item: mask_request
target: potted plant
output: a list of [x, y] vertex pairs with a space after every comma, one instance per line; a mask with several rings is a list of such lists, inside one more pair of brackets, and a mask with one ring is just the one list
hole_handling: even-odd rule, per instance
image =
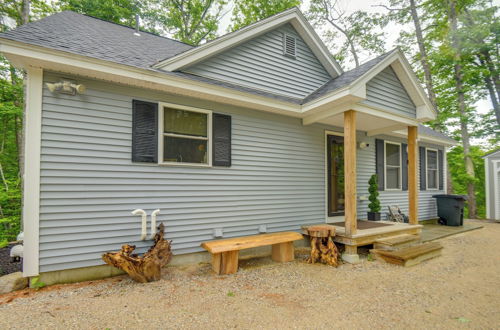
[[368, 220], [376, 221], [380, 221], [381, 220], [381, 216], [380, 209], [381, 209], [380, 202], [378, 198], [379, 194], [378, 189], [378, 178], [376, 174], [373, 174], [370, 178], [368, 184], [369, 182], [369, 188], [368, 188], [370, 204], [368, 206], [370, 210], [367, 214], [368, 216]]

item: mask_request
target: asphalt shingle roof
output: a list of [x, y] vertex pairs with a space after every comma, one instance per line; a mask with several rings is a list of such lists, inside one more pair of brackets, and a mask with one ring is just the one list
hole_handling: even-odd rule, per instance
[[[329, 81], [304, 99], [298, 99], [278, 95], [212, 79], [181, 72], [167, 72], [151, 67], [158, 62], [175, 56], [193, 48], [193, 46], [171, 39], [140, 31], [140, 36], [134, 35], [135, 29], [70, 11], [63, 11], [40, 20], [26, 24], [10, 31], [0, 34], [0, 38], [11, 40], [102, 60], [177, 76], [254, 94], [296, 104], [304, 104], [352, 83], [395, 51], [394, 50], [373, 59], [352, 70], [345, 72]], [[456, 142], [443, 134], [421, 125], [420, 130], [421, 134], [442, 139], [451, 142]]]
[[139, 36], [134, 35], [135, 29], [95, 18], [70, 11], [63, 11], [40, 20], [26, 24], [10, 31], [0, 34], [0, 38], [12, 40], [94, 58], [136, 67], [148, 69], [158, 61], [172, 57], [194, 47], [178, 41], [141, 31]]
[[451, 143], [456, 143], [457, 141], [440, 132], [434, 130], [426, 126], [420, 124], [419, 127], [419, 135], [421, 134], [427, 136], [437, 138], [442, 140], [447, 141]]

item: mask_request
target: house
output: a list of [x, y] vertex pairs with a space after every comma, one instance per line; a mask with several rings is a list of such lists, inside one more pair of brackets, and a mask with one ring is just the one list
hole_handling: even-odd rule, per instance
[[485, 162], [485, 167], [486, 211], [486, 217], [489, 219], [493, 219], [500, 220], [500, 150], [496, 150], [486, 154], [483, 158]]
[[298, 9], [293, 8], [197, 47], [123, 26], [67, 11], [25, 25], [0, 35], [0, 52], [16, 66], [27, 71], [26, 158], [24, 217], [25, 239], [24, 275], [63, 274], [102, 265], [101, 254], [132, 242], [143, 252], [152, 242], [141, 238], [141, 220], [130, 212], [136, 209], [159, 210], [158, 220], [166, 224], [167, 238], [173, 240], [173, 251], [176, 256], [198, 256], [202, 241], [270, 232], [297, 231], [304, 225], [331, 222], [345, 225], [339, 232], [339, 242], [346, 244], [345, 261], [357, 262], [357, 246], [371, 242], [357, 225], [356, 219], [366, 219], [368, 179], [378, 173], [381, 204], [384, 212], [388, 205], [399, 205], [410, 217], [410, 223], [386, 227], [383, 233], [398, 232], [420, 233], [419, 220], [436, 218], [436, 205], [431, 195], [445, 192], [446, 148], [453, 145], [455, 141], [420, 124], [435, 118], [436, 113], [402, 53], [397, 49], [369, 61], [353, 70], [343, 71]]

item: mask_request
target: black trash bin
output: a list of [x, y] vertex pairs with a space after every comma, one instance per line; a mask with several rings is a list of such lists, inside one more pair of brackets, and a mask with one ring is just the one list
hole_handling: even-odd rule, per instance
[[431, 197], [436, 198], [437, 204], [438, 215], [440, 219], [440, 223], [442, 223], [448, 226], [463, 226], [464, 208], [465, 203], [467, 200], [467, 196], [463, 195], [455, 195], [441, 194], [439, 195], [434, 195]]

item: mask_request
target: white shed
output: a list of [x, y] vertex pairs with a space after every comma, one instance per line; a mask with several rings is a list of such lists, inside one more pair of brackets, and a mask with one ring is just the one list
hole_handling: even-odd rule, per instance
[[487, 154], [483, 157], [485, 160], [485, 171], [486, 193], [486, 215], [488, 219], [493, 219], [500, 220], [500, 150], [496, 150]]

